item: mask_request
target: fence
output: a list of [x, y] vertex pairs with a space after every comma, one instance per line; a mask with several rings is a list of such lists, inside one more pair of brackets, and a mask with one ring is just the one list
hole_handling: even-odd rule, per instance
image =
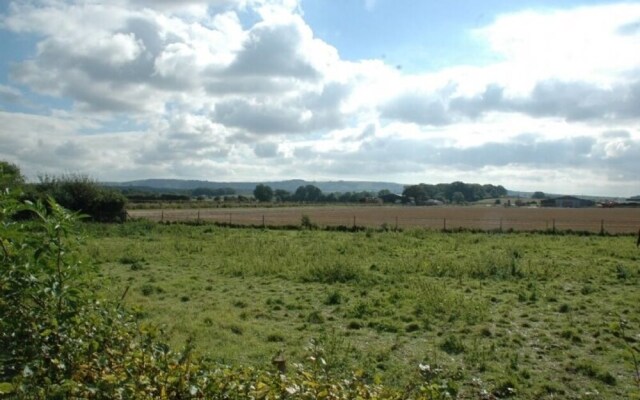
[[304, 215], [310, 223], [322, 228], [331, 227], [359, 227], [379, 229], [398, 229], [421, 228], [449, 230], [468, 229], [490, 231], [571, 231], [617, 234], [625, 233], [629, 234], [636, 233], [640, 227], [640, 210], [616, 210], [594, 209], [571, 210], [555, 209], [517, 210], [511, 211], [507, 209], [439, 208], [425, 209], [421, 208], [349, 207], [338, 209], [317, 207], [311, 208], [267, 209], [230, 209], [225, 210], [211, 209], [132, 210], [128, 213], [135, 218], [145, 218], [157, 221], [175, 221], [214, 222], [223, 224], [272, 227], [285, 226], [300, 226]]

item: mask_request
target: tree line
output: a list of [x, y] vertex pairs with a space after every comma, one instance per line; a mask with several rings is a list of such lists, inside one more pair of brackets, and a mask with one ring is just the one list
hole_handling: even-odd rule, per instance
[[206, 188], [202, 187], [189, 190], [182, 190], [178, 189], [174, 190], [160, 189], [145, 187], [130, 187], [114, 186], [113, 188], [117, 189], [128, 199], [133, 202], [171, 201], [188, 201], [194, 198], [199, 199], [212, 198], [226, 196], [236, 195], [236, 190], [232, 188]]
[[394, 196], [389, 190], [382, 190], [377, 193], [364, 191], [360, 192], [332, 193], [325, 194], [317, 187], [313, 185], [299, 186], [294, 193], [280, 189], [273, 190], [270, 186], [262, 184], [257, 185], [253, 193], [257, 201], [264, 202], [304, 202], [308, 203], [361, 202], [371, 199], [378, 198], [384, 201], [394, 202], [399, 201], [406, 203], [424, 204], [427, 200], [437, 200], [448, 203], [456, 203], [473, 202], [489, 198], [499, 198], [507, 195], [507, 191], [503, 186], [488, 184], [482, 185], [457, 181], [452, 183], [407, 185], [401, 195]]
[[473, 202], [490, 198], [499, 198], [507, 195], [507, 190], [501, 185], [466, 183], [460, 181], [456, 181], [451, 183], [429, 184], [422, 183], [415, 185], [406, 186], [402, 196], [413, 199], [417, 205], [430, 200], [437, 200], [451, 203], [460, 204], [466, 202]]
[[261, 202], [270, 202], [274, 201], [279, 202], [314, 203], [334, 203], [338, 202], [345, 203], [352, 203], [361, 202], [378, 197], [378, 195], [389, 191], [382, 191], [377, 193], [368, 191], [337, 193], [323, 193], [321, 189], [311, 184], [300, 186], [293, 192], [281, 189], [272, 189], [269, 185], [258, 184], [253, 192], [254, 198]]

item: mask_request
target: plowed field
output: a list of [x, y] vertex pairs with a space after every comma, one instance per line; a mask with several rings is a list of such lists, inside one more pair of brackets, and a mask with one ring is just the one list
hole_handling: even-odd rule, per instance
[[130, 210], [129, 215], [134, 218], [144, 218], [159, 221], [205, 221], [246, 225], [260, 225], [271, 226], [300, 225], [302, 216], [308, 216], [311, 222], [321, 227], [330, 226], [357, 226], [375, 228], [385, 226], [389, 228], [413, 228], [452, 229], [463, 228], [487, 230], [498, 230], [533, 231], [538, 230], [581, 231], [617, 233], [636, 233], [640, 228], [640, 209], [602, 208], [569, 209], [561, 208], [516, 208], [494, 207], [409, 207], [387, 206], [306, 206], [302, 207], [270, 208], [199, 209]]

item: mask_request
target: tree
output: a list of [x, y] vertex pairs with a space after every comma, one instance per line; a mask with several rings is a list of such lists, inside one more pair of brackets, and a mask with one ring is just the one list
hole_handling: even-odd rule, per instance
[[289, 201], [291, 197], [291, 193], [289, 191], [281, 189], [276, 189], [274, 193], [275, 200], [279, 202], [282, 202]]
[[0, 190], [4, 190], [8, 188], [14, 188], [19, 187], [24, 183], [24, 179], [22, 175], [18, 166], [14, 164], [9, 163], [5, 161], [0, 161]]
[[306, 202], [317, 202], [322, 200], [323, 195], [321, 190], [317, 187], [313, 185], [307, 185], [305, 186], [299, 186], [293, 196], [293, 201]]
[[270, 202], [273, 198], [273, 191], [271, 187], [263, 184], [258, 184], [255, 188], [253, 192], [254, 196], [258, 201], [263, 202]]
[[458, 192], [454, 192], [451, 197], [451, 201], [456, 204], [461, 204], [465, 202], [465, 196], [462, 192], [456, 191]]
[[403, 192], [403, 196], [414, 198], [415, 202], [418, 203], [426, 199], [426, 193], [425, 189], [421, 183], [420, 185], [416, 185], [406, 186]]
[[545, 193], [540, 191], [537, 191], [533, 193], [532, 198], [535, 199], [544, 199], [546, 198], [546, 194]]

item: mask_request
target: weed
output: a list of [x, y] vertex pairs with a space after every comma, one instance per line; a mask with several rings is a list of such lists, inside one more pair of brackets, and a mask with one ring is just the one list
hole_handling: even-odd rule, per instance
[[283, 335], [279, 334], [269, 334], [268, 336], [267, 334], [266, 341], [269, 342], [276, 343], [285, 342], [285, 338]]
[[325, 319], [320, 311], [313, 311], [306, 317], [306, 321], [313, 324], [321, 324], [325, 322]]
[[229, 326], [230, 331], [235, 334], [238, 335], [242, 335], [244, 331], [242, 327], [238, 325], [234, 324], [233, 324]]
[[466, 350], [464, 344], [461, 339], [454, 335], [447, 335], [445, 339], [440, 344], [440, 348], [447, 353], [453, 355], [462, 353]]
[[141, 287], [141, 292], [143, 295], [144, 296], [148, 296], [152, 295], [155, 291], [155, 287], [154, 286], [149, 284], [146, 284]]
[[245, 308], [249, 305], [244, 301], [240, 300], [237, 300], [233, 302], [232, 305], [237, 308]]
[[409, 333], [411, 332], [415, 332], [420, 330], [420, 325], [417, 323], [410, 323], [405, 326], [405, 331]]
[[304, 229], [313, 230], [318, 228], [318, 226], [312, 222], [309, 216], [307, 215], [302, 215], [301, 220], [301, 227]]
[[363, 326], [362, 322], [353, 320], [348, 323], [347, 328], [351, 330], [357, 330], [362, 329], [364, 325]]
[[621, 265], [617, 265], [616, 268], [616, 276], [618, 280], [627, 280], [630, 276], [630, 275], [629, 271], [625, 267]]
[[330, 264], [328, 265], [322, 265], [309, 268], [303, 278], [303, 282], [316, 282], [329, 284], [338, 283], [344, 283], [363, 280], [365, 272], [351, 264]]
[[327, 296], [324, 301], [325, 306], [326, 305], [337, 305], [341, 304], [344, 300], [342, 294], [337, 290], [332, 290]]

